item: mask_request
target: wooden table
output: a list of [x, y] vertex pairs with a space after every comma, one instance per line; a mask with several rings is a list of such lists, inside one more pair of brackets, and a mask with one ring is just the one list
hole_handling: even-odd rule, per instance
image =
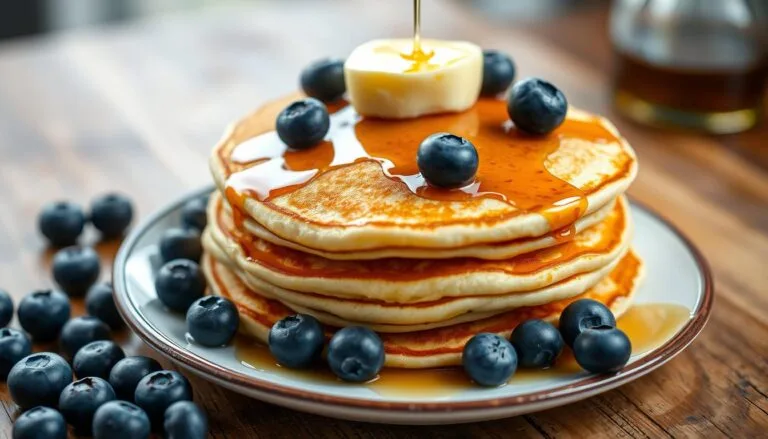
[[[205, 158], [227, 123], [264, 101], [295, 89], [299, 69], [312, 59], [331, 54], [343, 56], [359, 43], [375, 37], [409, 35], [411, 18], [408, 1], [355, 0], [319, 2], [282, 1], [225, 7], [134, 24], [16, 42], [0, 46], [0, 282], [17, 300], [35, 288], [50, 286], [49, 254], [35, 227], [36, 214], [44, 202], [61, 198], [86, 203], [94, 195], [114, 189], [133, 196], [142, 217], [189, 190], [209, 182]], [[610, 116], [640, 154], [641, 172], [630, 193], [681, 227], [709, 258], [717, 283], [716, 303], [710, 323], [696, 342], [667, 366], [617, 390], [565, 407], [496, 422], [429, 428], [373, 425], [328, 419], [299, 413], [255, 401], [193, 378], [197, 401], [208, 411], [212, 437], [344, 437], [367, 438], [410, 437], [661, 437], [665, 436], [752, 437], [768, 436], [768, 129], [765, 125], [747, 134], [718, 137], [655, 131], [623, 121], [611, 110], [608, 85], [610, 58], [603, 6], [587, 8], [544, 22], [518, 27], [488, 20], [456, 3], [431, 1], [424, 6], [426, 35], [462, 39], [508, 51], [515, 57], [521, 76], [540, 75], [562, 86], [572, 104]], [[1, 386], [0, 431], [8, 438], [17, 409]], [[129, 352], [150, 353], [140, 340], [128, 333], [119, 335]], [[118, 244], [97, 244], [108, 264]]]

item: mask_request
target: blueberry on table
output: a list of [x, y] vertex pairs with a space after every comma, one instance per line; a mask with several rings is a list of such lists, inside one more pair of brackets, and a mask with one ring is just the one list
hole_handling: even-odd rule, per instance
[[510, 342], [497, 334], [487, 333], [479, 333], [471, 338], [464, 347], [462, 355], [462, 363], [465, 371], [473, 381], [483, 386], [498, 386], [506, 383], [515, 372], [517, 367], [517, 356], [514, 348]]
[[547, 368], [552, 366], [564, 348], [564, 341], [559, 331], [551, 324], [542, 320], [534, 319], [523, 322], [517, 326], [512, 333], [510, 341], [515, 349], [518, 361], [520, 367], [533, 368]]
[[146, 376], [153, 372], [162, 370], [161, 365], [155, 360], [151, 358], [143, 356], [131, 356], [118, 361], [112, 368], [109, 374], [109, 381], [115, 391], [118, 398], [127, 401], [134, 401], [134, 396], [138, 383]]
[[203, 198], [193, 198], [185, 203], [181, 211], [182, 224], [187, 228], [192, 228], [201, 231], [207, 226], [207, 204]]
[[159, 247], [160, 254], [163, 262], [167, 262], [178, 259], [184, 259], [199, 262], [203, 251], [201, 241], [200, 230], [189, 228], [170, 228], [163, 233], [160, 240]]
[[63, 416], [58, 411], [48, 407], [39, 406], [31, 409], [21, 414], [14, 423], [12, 435], [13, 439], [66, 439], [68, 435], [66, 422]]
[[13, 366], [22, 359], [32, 353], [32, 345], [30, 340], [27, 335], [22, 332], [15, 329], [3, 328], [0, 331], [0, 379], [6, 380], [8, 374]]
[[166, 409], [174, 403], [181, 401], [191, 401], [193, 397], [192, 389], [190, 384], [184, 376], [174, 371], [163, 370], [163, 371], [154, 372], [144, 377], [138, 384], [135, 391], [134, 399], [135, 403], [145, 411], [150, 418], [153, 428], [160, 429], [162, 426]]
[[8, 325], [12, 319], [14, 311], [14, 304], [12, 299], [10, 295], [5, 291], [0, 289], [0, 327], [4, 327]]
[[333, 102], [342, 98], [346, 90], [344, 74], [344, 60], [333, 58], [325, 58], [313, 62], [302, 70], [300, 78], [300, 84], [302, 89], [306, 95], [320, 100], [324, 102]]
[[198, 299], [190, 306], [186, 315], [187, 330], [196, 342], [204, 346], [215, 347], [227, 344], [234, 337], [239, 325], [239, 312], [232, 302], [224, 298], [216, 296], [209, 296]]
[[62, 414], [68, 423], [73, 426], [78, 434], [87, 435], [91, 434], [94, 415], [98, 408], [107, 402], [115, 400], [116, 396], [109, 383], [100, 378], [94, 377], [86, 377], [70, 384], [63, 389], [59, 398], [59, 409]]
[[546, 81], [536, 78], [530, 78], [516, 83], [508, 94], [507, 107], [508, 113], [516, 128], [529, 134], [540, 135], [546, 134], [552, 131], [562, 124], [565, 119], [568, 107], [568, 103], [564, 95], [557, 87]]
[[306, 149], [319, 143], [324, 139], [330, 128], [330, 117], [326, 106], [319, 100], [312, 98], [306, 98], [292, 103], [279, 113], [276, 122], [276, 128], [279, 138], [290, 148], [298, 150]]
[[63, 354], [69, 358], [73, 358], [78, 351], [84, 346], [94, 341], [101, 340], [110, 340], [111, 336], [109, 328], [106, 324], [97, 318], [90, 316], [80, 316], [72, 319], [65, 324], [61, 332], [60, 341], [60, 348]]
[[208, 437], [208, 422], [205, 413], [194, 403], [190, 401], [180, 401], [171, 405], [166, 411], [164, 415], [164, 437], [167, 439], [204, 439]]
[[479, 159], [477, 151], [474, 145], [462, 137], [447, 133], [436, 133], [428, 137], [420, 144], [417, 154], [417, 165], [422, 175], [428, 183], [434, 186], [444, 188], [457, 188], [465, 186], [473, 181], [479, 165]]
[[481, 91], [481, 95], [486, 96], [495, 96], [507, 90], [513, 81], [515, 76], [516, 70], [515, 65], [512, 60], [507, 54], [491, 49], [487, 49], [483, 51], [483, 78]]
[[18, 362], [11, 370], [8, 376], [7, 383], [10, 394], [15, 403], [23, 409], [27, 409], [37, 406], [57, 407], [59, 396], [64, 388], [72, 382], [72, 371], [69, 365], [63, 358], [56, 354], [48, 352], [30, 354]]
[[129, 402], [123, 401], [109, 401], [100, 406], [96, 411], [93, 418], [92, 429], [94, 439], [147, 439], [151, 432], [151, 427], [149, 419], [146, 413], [139, 407]]
[[125, 358], [124, 352], [116, 343], [106, 340], [90, 342], [78, 350], [73, 359], [72, 366], [75, 374], [78, 378], [87, 377], [96, 377], [104, 379], [108, 379], [112, 368], [121, 360]]
[[44, 206], [38, 218], [38, 226], [40, 231], [43, 235], [53, 246], [62, 247], [75, 244], [82, 232], [86, 221], [86, 217], [82, 208], [78, 205], [64, 201], [59, 201]]
[[573, 346], [574, 357], [579, 365], [584, 369], [593, 373], [610, 373], [620, 371], [627, 363], [631, 354], [631, 342], [624, 332], [614, 327], [608, 326], [599, 326], [584, 330], [576, 339]]
[[321, 357], [324, 344], [324, 331], [318, 320], [309, 315], [298, 314], [283, 318], [274, 324], [269, 332], [268, 341], [270, 352], [281, 365], [291, 368], [306, 368], [317, 362]]
[[371, 329], [359, 326], [350, 326], [337, 331], [330, 340], [328, 347], [327, 360], [332, 371], [342, 380], [352, 382], [367, 382], [377, 376], [384, 364], [385, 358], [384, 346], [379, 336]]
[[47, 342], [57, 338], [62, 328], [69, 320], [71, 311], [69, 297], [61, 291], [55, 290], [41, 290], [30, 293], [21, 300], [18, 307], [17, 314], [21, 327], [32, 336], [33, 340], [37, 342]]
[[118, 311], [114, 300], [112, 283], [108, 282], [94, 284], [88, 291], [85, 298], [85, 305], [88, 314], [99, 319], [105, 323], [112, 329], [119, 329], [123, 327], [124, 323]]
[[616, 321], [614, 316], [610, 309], [600, 302], [592, 299], [581, 299], [573, 302], [564, 309], [561, 314], [559, 324], [559, 330], [565, 342], [568, 346], [573, 347], [573, 343], [580, 333], [586, 329], [602, 326], [615, 327]]
[[78, 246], [72, 246], [59, 250], [54, 256], [52, 262], [53, 277], [57, 284], [69, 295], [75, 297], [83, 296], [88, 290], [98, 279], [100, 272], [100, 261], [99, 256], [93, 248]]
[[133, 218], [133, 207], [131, 201], [126, 196], [115, 193], [109, 193], [93, 200], [91, 204], [91, 221], [95, 228], [100, 231], [103, 237], [108, 239], [122, 236], [130, 224]]
[[163, 304], [172, 310], [180, 312], [186, 312], [192, 303], [203, 296], [206, 288], [206, 281], [204, 276], [197, 263], [190, 260], [182, 259], [178, 259], [169, 262], [162, 266], [158, 272], [155, 281], [155, 286], [158, 297]]

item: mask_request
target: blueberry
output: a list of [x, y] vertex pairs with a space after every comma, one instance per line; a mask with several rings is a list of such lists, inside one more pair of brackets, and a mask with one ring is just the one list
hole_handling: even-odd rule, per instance
[[58, 411], [48, 407], [40, 406], [31, 409], [21, 414], [14, 423], [12, 435], [13, 439], [66, 439], [68, 434], [67, 430], [67, 426], [63, 416]]
[[91, 204], [91, 221], [95, 228], [100, 231], [104, 238], [116, 238], [122, 236], [130, 224], [133, 218], [133, 207], [131, 201], [126, 196], [115, 193], [110, 193], [94, 199]]
[[462, 187], [472, 182], [478, 169], [479, 159], [477, 151], [473, 144], [461, 137], [447, 133], [436, 133], [428, 137], [420, 144], [417, 154], [417, 165], [422, 175], [428, 183], [434, 186], [445, 188], [457, 188]]
[[100, 272], [100, 261], [99, 256], [94, 249], [88, 247], [72, 246], [59, 250], [54, 256], [52, 262], [53, 277], [57, 284], [69, 295], [75, 297], [83, 296], [88, 290], [98, 279]]
[[542, 320], [535, 319], [526, 321], [516, 327], [512, 333], [510, 340], [515, 349], [518, 361], [520, 367], [535, 368], [547, 368], [552, 366], [562, 351], [564, 346], [564, 342], [560, 333], [553, 325]]
[[109, 381], [116, 393], [118, 398], [129, 401], [133, 401], [136, 388], [141, 379], [153, 372], [162, 370], [161, 365], [155, 360], [151, 358], [142, 356], [131, 356], [118, 361], [111, 370], [109, 377]]
[[40, 405], [56, 408], [60, 394], [65, 387], [72, 382], [72, 370], [63, 358], [53, 353], [45, 352], [32, 354], [20, 360], [11, 370], [8, 376], [7, 383], [12, 399], [23, 409], [28, 409]]
[[200, 231], [196, 229], [186, 228], [170, 228], [163, 233], [160, 240], [159, 248], [161, 257], [163, 262], [167, 262], [178, 259], [184, 259], [199, 262], [203, 251], [201, 241]]
[[94, 439], [147, 439], [151, 432], [151, 428], [149, 419], [146, 413], [139, 407], [129, 402], [123, 401], [109, 401], [100, 406], [96, 411], [93, 417], [92, 428]]
[[328, 58], [315, 61], [302, 70], [300, 78], [300, 85], [305, 94], [311, 97], [316, 98], [324, 102], [332, 102], [341, 99], [346, 90], [346, 86], [344, 76], [344, 61], [340, 59]]
[[379, 336], [373, 331], [368, 328], [357, 326], [350, 326], [337, 331], [329, 342], [327, 357], [330, 368], [338, 377], [345, 381], [356, 382], [364, 382], [375, 378], [384, 365], [385, 357], [384, 346]]
[[466, 344], [462, 354], [462, 361], [464, 369], [473, 381], [484, 386], [498, 386], [507, 382], [517, 369], [517, 356], [514, 348], [510, 342], [502, 337], [491, 333], [479, 333], [471, 338]]
[[330, 128], [330, 117], [326, 106], [318, 100], [313, 98], [307, 98], [294, 102], [281, 111], [277, 118], [276, 127], [279, 138], [292, 149], [306, 149], [322, 141]]
[[561, 314], [559, 324], [559, 329], [566, 344], [571, 347], [579, 334], [586, 329], [601, 326], [616, 327], [616, 321], [612, 312], [603, 304], [595, 300], [589, 299], [581, 299], [573, 302], [564, 309]]
[[110, 340], [111, 338], [109, 327], [103, 322], [97, 318], [90, 316], [80, 316], [72, 319], [65, 324], [61, 332], [60, 341], [60, 347], [62, 352], [66, 357], [71, 358], [84, 346], [94, 341], [101, 340]]
[[205, 413], [197, 405], [190, 401], [180, 401], [171, 405], [166, 411], [164, 415], [164, 431], [166, 439], [204, 439], [208, 437], [208, 422]]
[[44, 206], [38, 218], [38, 225], [40, 231], [52, 245], [59, 247], [75, 244], [78, 238], [82, 232], [86, 221], [86, 217], [82, 208], [78, 205], [64, 201], [59, 201]]
[[515, 65], [509, 56], [501, 52], [494, 50], [483, 50], [483, 78], [481, 91], [481, 95], [486, 96], [495, 96], [505, 91], [510, 85], [514, 79], [516, 71]]
[[197, 263], [189, 260], [182, 259], [178, 259], [166, 263], [158, 272], [155, 281], [156, 292], [160, 301], [172, 310], [180, 312], [186, 312], [193, 302], [203, 296], [206, 288], [206, 281], [204, 276]]
[[274, 324], [270, 330], [268, 338], [268, 344], [271, 353], [280, 364], [290, 368], [306, 368], [317, 362], [321, 357], [324, 344], [324, 332], [320, 323], [311, 315], [298, 314], [286, 317]]
[[507, 105], [508, 113], [516, 128], [530, 134], [541, 135], [549, 133], [561, 125], [566, 116], [568, 105], [567, 101], [563, 93], [549, 82], [536, 78], [529, 78], [515, 84], [508, 96]]
[[116, 399], [116, 395], [108, 382], [100, 378], [94, 377], [86, 377], [72, 383], [67, 386], [63, 389], [59, 398], [59, 410], [70, 425], [72, 425], [78, 434], [89, 435], [91, 432], [94, 415], [99, 407], [108, 402]]
[[181, 212], [183, 225], [187, 228], [197, 229], [197, 230], [202, 231], [207, 226], [207, 204], [204, 199], [198, 198], [193, 198], [185, 203]]
[[12, 319], [14, 311], [14, 304], [12, 299], [10, 295], [4, 290], [0, 290], [0, 327], [4, 327], [8, 325]]
[[115, 364], [126, 357], [124, 352], [116, 343], [106, 340], [90, 342], [78, 350], [74, 357], [72, 366], [77, 377], [96, 377], [104, 379], [108, 379], [111, 371]]
[[32, 345], [30, 339], [22, 332], [15, 329], [3, 328], [0, 331], [0, 379], [5, 380], [12, 367], [23, 358], [32, 353]]
[[631, 342], [624, 332], [614, 327], [608, 326], [599, 326], [586, 329], [576, 338], [573, 347], [574, 356], [578, 364], [584, 369], [593, 373], [608, 373], [620, 371], [627, 363], [631, 354]]
[[20, 325], [37, 342], [45, 342], [53, 340], [57, 337], [62, 328], [69, 319], [71, 310], [68, 296], [59, 290], [39, 290], [31, 293], [23, 298], [19, 304], [17, 312]]
[[186, 314], [187, 330], [196, 342], [204, 346], [214, 347], [225, 345], [234, 337], [239, 325], [239, 317], [238, 310], [232, 302], [224, 298], [216, 296], [209, 296], [198, 299], [190, 306]]
[[154, 372], [144, 377], [138, 384], [135, 391], [134, 399], [136, 404], [143, 409], [148, 415], [154, 428], [158, 429], [162, 427], [163, 419], [166, 409], [174, 403], [180, 401], [191, 401], [193, 396], [191, 385], [184, 376], [174, 371], [163, 370], [163, 371]]
[[112, 283], [108, 282], [104, 282], [93, 285], [88, 291], [85, 298], [85, 304], [88, 314], [99, 319], [108, 325], [112, 329], [119, 329], [123, 327], [124, 323], [118, 311], [114, 300]]

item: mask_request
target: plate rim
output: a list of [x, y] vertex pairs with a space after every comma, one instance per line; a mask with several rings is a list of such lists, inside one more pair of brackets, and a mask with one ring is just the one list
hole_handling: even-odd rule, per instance
[[618, 373], [610, 376], [592, 375], [571, 383], [548, 389], [511, 396], [465, 401], [445, 401], [423, 402], [403, 400], [381, 401], [324, 394], [286, 386], [231, 370], [190, 351], [180, 349], [168, 341], [166, 336], [149, 325], [140, 323], [143, 318], [127, 293], [125, 270], [127, 261], [137, 243], [152, 226], [191, 199], [202, 196], [214, 190], [214, 184], [191, 192], [151, 214], [133, 229], [121, 245], [114, 261], [112, 274], [115, 300], [119, 312], [131, 330], [153, 349], [201, 375], [211, 375], [219, 380], [225, 380], [238, 387], [243, 387], [280, 397], [311, 403], [332, 404], [349, 408], [383, 410], [408, 413], [421, 412], [475, 411], [491, 408], [514, 407], [528, 404], [554, 402], [559, 399], [572, 401], [588, 397], [601, 387], [611, 389], [651, 372], [684, 350], [700, 333], [710, 318], [714, 297], [714, 285], [710, 267], [702, 253], [682, 231], [664, 217], [643, 203], [630, 197], [630, 203], [659, 221], [673, 233], [693, 256], [702, 282], [702, 296], [688, 323], [671, 339]]

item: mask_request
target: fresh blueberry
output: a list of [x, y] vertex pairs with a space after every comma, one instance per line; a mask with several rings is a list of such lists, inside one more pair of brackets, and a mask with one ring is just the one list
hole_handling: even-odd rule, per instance
[[526, 321], [516, 327], [512, 333], [510, 340], [515, 349], [517, 355], [519, 366], [530, 368], [547, 368], [552, 366], [562, 351], [564, 346], [564, 342], [560, 333], [553, 325], [542, 320], [535, 319]]
[[82, 208], [78, 205], [64, 201], [59, 201], [44, 206], [38, 218], [38, 225], [40, 231], [53, 246], [61, 247], [75, 244], [78, 238], [82, 232], [86, 221], [86, 217]]
[[0, 331], [0, 379], [5, 380], [12, 367], [23, 358], [32, 353], [32, 345], [30, 339], [22, 332], [15, 329], [3, 328]]
[[187, 228], [197, 229], [197, 230], [202, 231], [207, 226], [207, 204], [204, 199], [198, 198], [193, 198], [185, 203], [181, 212], [183, 225]]
[[270, 330], [268, 338], [268, 344], [271, 353], [280, 364], [290, 368], [306, 368], [317, 362], [321, 357], [324, 344], [324, 331], [319, 321], [310, 315], [298, 314], [283, 318], [274, 324]]
[[481, 95], [486, 96], [495, 96], [505, 91], [510, 85], [514, 79], [516, 71], [515, 65], [509, 56], [496, 50], [483, 50], [483, 79], [481, 91]]
[[517, 356], [514, 348], [510, 342], [503, 337], [490, 333], [479, 333], [471, 338], [464, 347], [462, 355], [462, 361], [464, 369], [471, 379], [482, 386], [498, 386], [507, 382], [517, 369]]
[[379, 336], [373, 331], [368, 328], [357, 326], [350, 326], [337, 331], [329, 341], [327, 357], [330, 368], [338, 377], [345, 381], [356, 382], [364, 382], [375, 378], [384, 365], [385, 357], [384, 346]]
[[161, 365], [155, 360], [151, 358], [142, 356], [131, 356], [118, 361], [111, 370], [109, 377], [109, 381], [116, 393], [118, 398], [129, 401], [133, 401], [136, 388], [141, 379], [153, 372], [162, 370]]
[[167, 262], [178, 259], [184, 259], [199, 262], [203, 251], [201, 241], [200, 230], [188, 228], [170, 228], [163, 233], [160, 240], [159, 248], [161, 257], [164, 262]]
[[330, 117], [326, 106], [319, 100], [312, 98], [307, 98], [294, 102], [285, 108], [277, 117], [276, 128], [279, 138], [292, 149], [300, 150], [308, 148], [322, 141], [330, 128]]
[[78, 434], [88, 435], [91, 433], [94, 415], [99, 407], [108, 402], [116, 399], [116, 395], [108, 382], [100, 378], [94, 377], [86, 377], [72, 383], [67, 386], [63, 389], [59, 398], [59, 409], [62, 414], [69, 424], [73, 426]]
[[565, 119], [568, 107], [568, 103], [563, 93], [549, 82], [536, 78], [529, 78], [515, 84], [508, 96], [507, 105], [508, 113], [516, 128], [527, 133], [537, 135], [547, 134], [560, 126]]
[[131, 202], [126, 196], [114, 193], [110, 193], [99, 197], [93, 200], [91, 206], [91, 221], [95, 228], [100, 231], [104, 238], [116, 238], [122, 236], [130, 224], [133, 218], [133, 207]]
[[208, 422], [205, 413], [194, 403], [190, 401], [180, 401], [171, 405], [166, 411], [164, 415], [164, 431], [166, 439], [204, 439], [208, 437]]
[[311, 97], [316, 98], [324, 102], [332, 102], [341, 99], [346, 90], [346, 86], [344, 76], [344, 61], [340, 59], [328, 58], [315, 61], [302, 70], [300, 78], [300, 85], [305, 94]]
[[163, 370], [163, 371], [154, 372], [144, 377], [137, 385], [134, 397], [135, 403], [144, 410], [148, 415], [154, 428], [159, 429], [162, 427], [163, 419], [166, 409], [174, 403], [180, 401], [191, 401], [193, 397], [192, 389], [190, 384], [184, 376], [174, 371]]
[[12, 435], [13, 439], [66, 439], [68, 434], [66, 422], [64, 418], [58, 411], [48, 407], [40, 406], [31, 409], [21, 414], [14, 423]]
[[72, 319], [65, 324], [61, 332], [60, 341], [60, 347], [63, 354], [69, 358], [73, 358], [78, 351], [84, 346], [94, 341], [101, 340], [110, 340], [111, 338], [109, 327], [103, 322], [96, 317], [88, 316], [80, 316]]
[[424, 179], [433, 186], [445, 188], [457, 188], [462, 187], [472, 182], [478, 169], [479, 159], [477, 151], [473, 144], [461, 137], [447, 133], [436, 133], [428, 137], [420, 144], [417, 154], [417, 165]]
[[192, 303], [203, 296], [206, 288], [206, 281], [204, 276], [197, 263], [184, 259], [178, 259], [166, 263], [158, 272], [155, 281], [156, 292], [160, 301], [172, 310], [180, 312], [186, 312]]
[[59, 250], [54, 256], [52, 262], [53, 277], [57, 284], [70, 296], [77, 297], [83, 296], [88, 290], [98, 279], [100, 272], [100, 261], [98, 253], [91, 247], [72, 246]]
[[112, 283], [108, 282], [104, 282], [93, 285], [88, 291], [85, 298], [85, 303], [88, 314], [97, 318], [104, 322], [112, 329], [119, 329], [123, 327], [124, 323], [118, 311], [114, 300]]
[[238, 310], [232, 302], [224, 298], [216, 296], [209, 296], [198, 299], [190, 306], [186, 314], [187, 330], [196, 342], [204, 346], [214, 347], [225, 345], [234, 337], [239, 325], [239, 317]]
[[124, 352], [116, 343], [106, 340], [90, 342], [78, 350], [74, 357], [72, 365], [75, 374], [78, 378], [87, 377], [96, 377], [104, 379], [108, 379], [112, 368], [121, 360], [125, 358]]
[[612, 312], [604, 304], [592, 299], [581, 299], [573, 302], [564, 309], [561, 314], [559, 324], [559, 330], [565, 342], [568, 346], [573, 347], [574, 342], [580, 333], [586, 329], [602, 326], [616, 327], [616, 321]]
[[608, 326], [599, 326], [586, 329], [576, 338], [573, 347], [574, 356], [578, 364], [584, 369], [593, 373], [608, 373], [620, 371], [627, 363], [631, 354], [631, 342], [624, 332], [614, 327]]
[[151, 432], [151, 428], [149, 419], [146, 413], [139, 407], [129, 402], [123, 401], [109, 401], [100, 406], [94, 414], [92, 428], [94, 439], [147, 439]]
[[58, 336], [62, 328], [69, 319], [71, 310], [68, 296], [59, 290], [41, 290], [33, 292], [22, 299], [18, 307], [17, 314], [21, 327], [32, 336], [33, 340], [37, 342], [45, 342], [53, 340]]
[[32, 354], [22, 359], [13, 367], [9, 373], [7, 381], [9, 391], [14, 402], [23, 409], [28, 409], [40, 405], [56, 408], [60, 394], [65, 387], [72, 382], [72, 370], [66, 361], [57, 354], [45, 352]]
[[8, 325], [12, 319], [14, 311], [14, 304], [12, 299], [10, 295], [4, 290], [0, 290], [0, 327], [4, 327]]

